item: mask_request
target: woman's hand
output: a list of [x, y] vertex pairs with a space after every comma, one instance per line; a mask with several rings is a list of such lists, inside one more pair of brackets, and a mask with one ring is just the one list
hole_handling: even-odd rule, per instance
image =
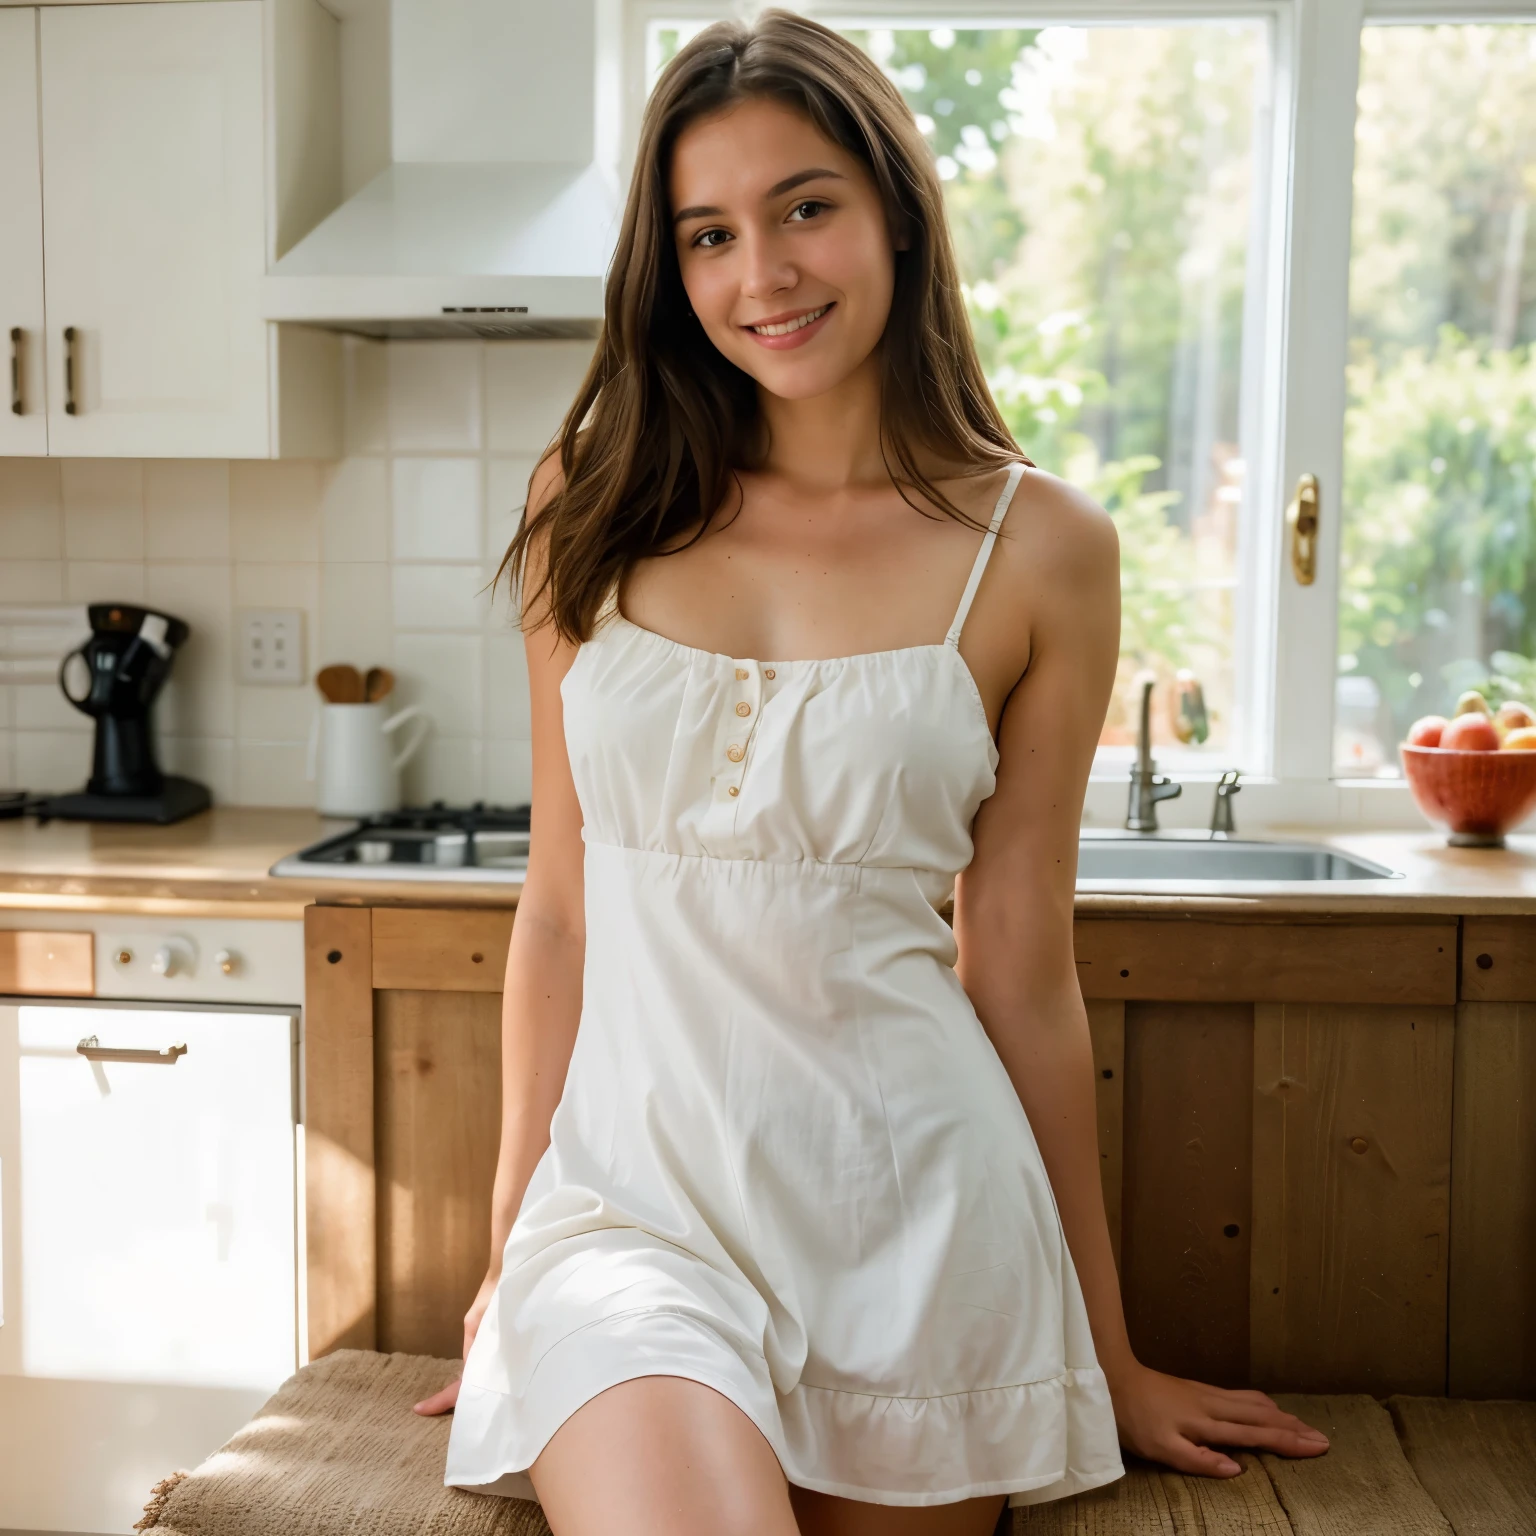
[[1211, 1444], [1269, 1451], [1291, 1457], [1320, 1455], [1328, 1449], [1328, 1438], [1279, 1406], [1262, 1391], [1225, 1389], [1156, 1371], [1137, 1362], [1111, 1382], [1111, 1394], [1121, 1443], [1138, 1455], [1167, 1465], [1180, 1472], [1227, 1478], [1241, 1473], [1240, 1464], [1213, 1448]]
[[[500, 1277], [499, 1268], [488, 1272], [464, 1320], [463, 1356], [466, 1360], [472, 1344]], [[413, 1405], [414, 1412], [424, 1416], [442, 1415], [455, 1407], [462, 1379], [456, 1378], [437, 1393]]]

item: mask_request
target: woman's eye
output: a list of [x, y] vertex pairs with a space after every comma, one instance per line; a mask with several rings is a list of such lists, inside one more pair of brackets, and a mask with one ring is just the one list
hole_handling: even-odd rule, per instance
[[713, 248], [718, 243], [711, 237], [720, 236], [723, 240], [729, 238], [728, 233], [720, 229], [711, 229], [700, 233], [693, 242], [696, 247]]
[[815, 217], [817, 213], [830, 205], [818, 200], [807, 200], [796, 205], [792, 212], [792, 216], [802, 215], [806, 209], [814, 210], [807, 217], [811, 218]]

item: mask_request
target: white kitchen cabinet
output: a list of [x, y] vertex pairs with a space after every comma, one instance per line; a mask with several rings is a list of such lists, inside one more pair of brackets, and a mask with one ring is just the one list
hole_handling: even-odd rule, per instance
[[39, 13], [48, 371], [48, 441], [54, 455], [265, 457], [269, 451], [267, 327], [259, 312], [260, 283], [265, 271], [262, 22], [260, 0], [214, 0], [210, 3], [49, 7]]
[[0, 415], [0, 455], [42, 456], [48, 451], [44, 369], [44, 307], [41, 166], [38, 128], [37, 59], [38, 13], [30, 9], [0, 9], [0, 343], [5, 348], [4, 405]]
[[[306, 130], [313, 107], [334, 86], [334, 23], [313, 0], [160, 0], [156, 3], [0, 7], [0, 344], [5, 350], [6, 409], [0, 427], [0, 454], [137, 457], [328, 457], [339, 453], [340, 338], [263, 319], [262, 285], [275, 238], [294, 239], [330, 205], [333, 151]], [[22, 413], [10, 411], [10, 331], [20, 331]], [[268, 109], [268, 90], [276, 91], [284, 110]]]
[[[292, 1013], [10, 1003], [0, 1011], [0, 1529], [112, 1532], [128, 1530], [156, 1480], [214, 1451], [296, 1367], [298, 1356], [295, 1093], [296, 1021]], [[138, 1060], [89, 1060], [76, 1048], [91, 1036], [104, 1049], [143, 1053]], [[182, 1044], [186, 1054], [156, 1057]]]

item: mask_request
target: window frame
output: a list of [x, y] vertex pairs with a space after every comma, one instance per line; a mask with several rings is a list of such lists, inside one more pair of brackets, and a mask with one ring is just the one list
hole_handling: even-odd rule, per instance
[[[1244, 767], [1246, 820], [1262, 824], [1422, 826], [1401, 780], [1340, 778], [1334, 768], [1334, 718], [1356, 108], [1362, 29], [1367, 25], [1536, 21], [1535, 0], [1100, 0], [801, 0], [796, 8], [832, 26], [1127, 23], [1228, 18], [1265, 20], [1273, 46], [1268, 175], [1257, 178], [1245, 321], [1242, 439], [1253, 453], [1238, 559], [1239, 593], [1251, 616], [1234, 636], [1235, 693], [1244, 703], [1232, 722], [1230, 759]], [[645, 94], [646, 42], [653, 21], [706, 21], [759, 8], [725, 0], [626, 0], [624, 45], [623, 167], [631, 168]], [[1315, 581], [1302, 587], [1291, 574], [1286, 509], [1302, 473], [1318, 476], [1320, 524]], [[1125, 767], [1115, 754], [1100, 752], [1089, 784], [1084, 821], [1114, 824], [1124, 815]], [[1160, 749], [1158, 766], [1189, 785], [1215, 781], [1227, 761]], [[1199, 793], [1163, 803], [1166, 825], [1203, 825], [1210, 795]]]

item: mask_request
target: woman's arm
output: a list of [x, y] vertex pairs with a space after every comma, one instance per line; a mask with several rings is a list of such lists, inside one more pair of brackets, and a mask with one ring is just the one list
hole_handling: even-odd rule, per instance
[[[492, 1196], [488, 1272], [465, 1319], [464, 1351], [466, 1355], [501, 1273], [503, 1251], [530, 1177], [549, 1142], [550, 1122], [562, 1093], [580, 1015], [585, 944], [582, 821], [565, 745], [560, 684], [574, 657], [576, 648], [556, 638], [551, 626], [536, 627], [539, 614], [523, 614], [531, 706], [534, 816], [528, 865], [509, 946], [503, 996], [501, 1042], [501, 1139]], [[535, 518], [559, 483], [558, 459], [552, 455], [537, 468], [530, 488], [529, 515]], [[415, 1406], [423, 1414], [443, 1413], [455, 1404], [458, 1381]], [[539, 584], [541, 546], [533, 541], [525, 590]]]
[[1079, 827], [1086, 785], [1116, 672], [1120, 623], [1118, 538], [1108, 514], [1062, 482], [1040, 476], [1027, 505], [1014, 510], [1012, 547], [999, 565], [1029, 626], [1029, 664], [1004, 707], [998, 733], [1001, 758], [996, 789], [975, 818], [975, 857], [956, 885], [955, 929], [959, 948], [958, 973], [1027, 1113], [1045, 1164], [1087, 1307], [1098, 1359], [1111, 1388], [1121, 1440], [1133, 1450], [1184, 1471], [1229, 1477], [1241, 1467], [1204, 1443], [1263, 1447], [1289, 1455], [1318, 1454], [1327, 1445], [1301, 1438], [1306, 1426], [1260, 1392], [1219, 1389], [1150, 1370], [1136, 1361], [1128, 1338], [1102, 1194], [1090, 1035], [1075, 968], [1073, 922]]

